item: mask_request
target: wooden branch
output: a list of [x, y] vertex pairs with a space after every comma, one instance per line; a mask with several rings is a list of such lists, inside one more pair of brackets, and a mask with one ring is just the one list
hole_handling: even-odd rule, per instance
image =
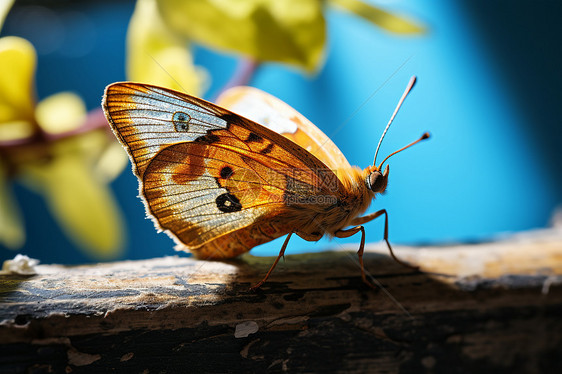
[[365, 256], [365, 266], [385, 289], [373, 290], [362, 283], [355, 252], [351, 250], [287, 256], [260, 291], [249, 293], [248, 288], [265, 274], [274, 259], [249, 256], [228, 263], [200, 261], [183, 257], [171, 257], [83, 266], [39, 265], [35, 276], [0, 275], [0, 372], [247, 372], [476, 372], [480, 371], [519, 372], [544, 372], [560, 366], [562, 339], [562, 230], [554, 229], [493, 243], [439, 247], [397, 248], [396, 255], [422, 267], [419, 273], [392, 262], [383, 246], [371, 246]]

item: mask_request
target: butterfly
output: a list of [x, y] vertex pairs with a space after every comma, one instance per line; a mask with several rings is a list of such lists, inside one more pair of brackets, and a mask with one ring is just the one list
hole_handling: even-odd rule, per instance
[[365, 223], [384, 215], [385, 221], [384, 238], [393, 257], [398, 263], [388, 239], [388, 215], [385, 208], [363, 216], [375, 195], [384, 192], [387, 186], [389, 167], [382, 169], [389, 157], [430, 136], [427, 132], [414, 142], [388, 156], [377, 167], [376, 157], [383, 138], [403, 101], [417, 79], [413, 76], [378, 143], [373, 164], [364, 169], [352, 167], [339, 149], [321, 130], [284, 102], [258, 89], [249, 87], [234, 87], [223, 93], [217, 101], [220, 106], [187, 94], [147, 84], [127, 82], [115, 83], [106, 87], [102, 104], [107, 119], [113, 131], [129, 154], [147, 212], [159, 230], [164, 231], [175, 240], [178, 249], [190, 250], [197, 257], [207, 259], [228, 259], [249, 251], [254, 247], [287, 234], [277, 258], [264, 278], [252, 288], [259, 288], [268, 278], [285, 251], [291, 236], [295, 234], [308, 241], [317, 241], [324, 236], [344, 238], [360, 233], [361, 239], [358, 254], [363, 282], [368, 284], [362, 259], [365, 243]]

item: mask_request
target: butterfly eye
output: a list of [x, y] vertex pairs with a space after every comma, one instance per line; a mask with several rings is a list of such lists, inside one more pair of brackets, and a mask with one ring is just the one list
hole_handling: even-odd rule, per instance
[[386, 189], [388, 178], [388, 172], [386, 172], [384, 176], [380, 171], [373, 171], [366, 179], [366, 184], [369, 189], [376, 193], [382, 193]]
[[173, 114], [172, 119], [176, 131], [181, 132], [187, 132], [189, 129], [189, 123], [191, 119], [191, 117], [186, 113], [179, 111], [178, 111]]

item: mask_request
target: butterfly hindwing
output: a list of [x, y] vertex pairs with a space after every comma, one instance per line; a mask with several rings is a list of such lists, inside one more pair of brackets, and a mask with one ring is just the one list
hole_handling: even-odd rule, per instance
[[351, 167], [344, 155], [334, 143], [316, 126], [296, 110], [279, 99], [254, 87], [238, 86], [224, 91], [217, 100], [218, 104], [244, 116], [278, 133], [307, 150], [319, 159], [331, 170], [345, 170]]

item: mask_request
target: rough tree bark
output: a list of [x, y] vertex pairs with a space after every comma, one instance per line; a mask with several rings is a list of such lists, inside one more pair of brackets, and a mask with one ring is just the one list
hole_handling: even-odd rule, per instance
[[362, 283], [355, 253], [351, 250], [287, 256], [260, 291], [251, 292], [247, 289], [265, 274], [274, 259], [245, 256], [233, 262], [206, 262], [180, 256], [82, 266], [39, 265], [34, 276], [0, 275], [0, 372], [145, 372], [381, 372], [561, 372], [562, 322], [562, 230], [553, 229], [490, 243], [436, 247], [396, 248], [400, 257], [422, 267], [420, 272], [405, 268], [390, 260], [383, 246], [370, 247], [365, 256], [366, 267], [382, 287], [374, 290]]

